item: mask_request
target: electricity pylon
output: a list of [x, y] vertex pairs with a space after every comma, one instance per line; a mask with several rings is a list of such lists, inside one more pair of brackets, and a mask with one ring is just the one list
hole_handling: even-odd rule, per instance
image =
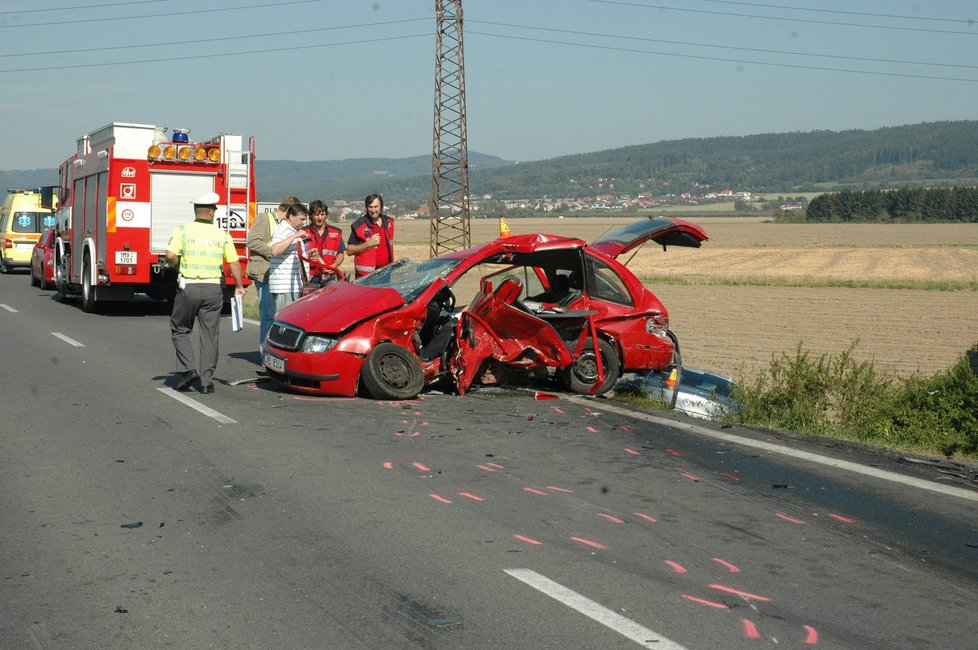
[[470, 246], [470, 212], [463, 47], [463, 24], [461, 0], [436, 0], [436, 17], [437, 23], [435, 73], [434, 124], [432, 170], [432, 186], [430, 202], [430, 252], [432, 257], [444, 252], [461, 250]]

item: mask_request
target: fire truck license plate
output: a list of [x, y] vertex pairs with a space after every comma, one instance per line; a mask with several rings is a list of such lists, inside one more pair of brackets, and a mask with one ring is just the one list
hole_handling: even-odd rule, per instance
[[274, 356], [266, 352], [263, 356], [263, 361], [264, 365], [276, 372], [283, 373], [285, 372], [285, 360]]
[[115, 256], [115, 260], [116, 264], [129, 265], [133, 265], [137, 264], [137, 252], [133, 251], [116, 251]]

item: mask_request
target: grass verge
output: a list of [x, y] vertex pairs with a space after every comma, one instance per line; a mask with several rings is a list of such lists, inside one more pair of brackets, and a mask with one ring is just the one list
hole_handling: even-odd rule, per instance
[[[930, 377], [915, 376], [902, 380], [886, 375], [875, 368], [872, 362], [857, 362], [853, 356], [858, 340], [840, 355], [814, 355], [798, 344], [793, 354], [784, 353], [772, 359], [768, 370], [753, 380], [740, 380], [733, 394], [744, 406], [739, 414], [728, 419], [742, 424], [796, 432], [804, 435], [821, 436], [925, 454], [978, 459], [978, 376], [964, 354], [949, 368]], [[660, 408], [666, 405], [629, 395], [623, 400]]]

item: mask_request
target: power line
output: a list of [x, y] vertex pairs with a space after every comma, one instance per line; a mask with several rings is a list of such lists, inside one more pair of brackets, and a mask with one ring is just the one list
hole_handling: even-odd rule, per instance
[[469, 34], [516, 40], [573, 46], [577, 47], [662, 56], [755, 65], [822, 71], [838, 72], [876, 76], [922, 79], [940, 81], [953, 81], [973, 83], [978, 83], [978, 79], [935, 76], [905, 73], [872, 71], [782, 63], [734, 59], [667, 52], [657, 52], [636, 49], [586, 44], [563, 41], [470, 31]]
[[978, 36], [978, 31], [965, 31], [945, 30], [915, 27], [906, 27], [862, 24], [787, 17], [783, 17], [692, 9], [662, 5], [656, 5], [618, 0], [588, 0], [591, 2], [604, 4], [628, 6], [641, 8], [667, 10], [690, 13], [761, 19], [767, 20], [790, 21], [813, 24], [867, 28], [891, 30], [950, 34]]
[[962, 23], [970, 25], [975, 23], [975, 19], [953, 19], [922, 16], [900, 15], [869, 12], [863, 12], [843, 10], [835, 10], [789, 6], [731, 0], [700, 0], [703, 2], [769, 8], [796, 11], [824, 13], [830, 14], [853, 15], [866, 17], [900, 19], [919, 21], [928, 21], [952, 23]]
[[[158, 14], [148, 14], [133, 16], [119, 16], [99, 18], [82, 19], [43, 23], [9, 24], [0, 25], [0, 29], [31, 27], [46, 27], [58, 25], [65, 25], [149, 18], [171, 18], [175, 16], [210, 13], [282, 6], [323, 2], [325, 0], [290, 0], [285, 2], [266, 3], [242, 6], [214, 9], [206, 9]], [[100, 6], [112, 6], [110, 5], [96, 5]]]
[[[212, 43], [223, 41], [283, 36], [328, 31], [369, 27], [385, 26], [404, 23], [423, 21], [430, 21], [430, 18], [417, 18], [391, 21], [305, 29], [300, 30], [294, 29], [286, 31], [237, 36], [221, 37], [208, 37], [206, 43]], [[62, 50], [28, 53], [0, 54], [0, 59], [5, 58], [32, 56], [42, 56], [60, 54], [70, 54], [142, 48], [172, 46], [201, 43], [200, 38], [191, 40], [130, 45], [110, 46], [70, 50]]]
[[974, 69], [978, 69], [978, 65], [958, 64], [864, 57], [812, 53], [721, 45], [620, 35], [542, 27], [476, 20], [468, 20], [469, 23], [543, 31], [613, 39], [660, 43], [674, 45], [690, 46], [773, 54], [837, 59], [881, 63], [907, 64], [912, 65]]
[[5, 16], [11, 14], [34, 14], [46, 11], [73, 11], [77, 9], [100, 9], [104, 7], [121, 7], [125, 5], [146, 5], [158, 2], [170, 2], [173, 0], [135, 0], [132, 2], [108, 2], [104, 4], [92, 5], [83, 5], [76, 7], [49, 7], [45, 9], [5, 9], [0, 12], [0, 16]]
[[43, 8], [39, 9], [7, 10], [0, 10], [0, 15], [35, 13], [55, 11], [64, 11], [84, 9], [99, 8], [157, 3], [162, 2], [169, 2], [173, 0], [134, 0], [134, 1], [87, 5], [68, 7]]
[[[205, 59], [300, 50], [362, 44], [362, 40], [351, 41], [280, 47], [214, 54], [204, 54], [162, 58], [87, 64], [72, 64], [42, 67], [13, 69], [0, 69], [0, 74], [15, 72], [33, 72], [57, 70], [131, 65], [135, 64], [168, 62], [190, 60]], [[428, 33], [388, 37], [373, 37], [370, 42], [382, 42], [425, 37], [429, 38], [433, 35], [429, 31]]]

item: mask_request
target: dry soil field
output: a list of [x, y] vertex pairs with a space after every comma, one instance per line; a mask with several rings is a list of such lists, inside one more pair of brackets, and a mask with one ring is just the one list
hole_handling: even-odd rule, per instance
[[[773, 286], [725, 286], [710, 279], [748, 279], [757, 282], [790, 280], [808, 284], [819, 278], [880, 282], [891, 280], [978, 282], [978, 224], [895, 225], [873, 224], [771, 224], [757, 218], [691, 218], [705, 228], [711, 238], [699, 249], [646, 247], [628, 264], [666, 304], [687, 364], [738, 377], [750, 376], [767, 367], [773, 355], [792, 354], [799, 343], [814, 353], [839, 353], [858, 339], [855, 355], [859, 360], [873, 360], [878, 368], [899, 376], [944, 370], [978, 340], [978, 292], [868, 288], [812, 288]], [[508, 221], [513, 232], [547, 232], [593, 239], [610, 228], [628, 222], [633, 217], [571, 219], [521, 219]], [[429, 223], [425, 221], [398, 221], [396, 256], [424, 259], [429, 256]], [[497, 220], [473, 220], [472, 243], [480, 243], [498, 237]], [[656, 281], [656, 277], [696, 277], [702, 284], [690, 285]], [[343, 268], [353, 270], [349, 259]]]

